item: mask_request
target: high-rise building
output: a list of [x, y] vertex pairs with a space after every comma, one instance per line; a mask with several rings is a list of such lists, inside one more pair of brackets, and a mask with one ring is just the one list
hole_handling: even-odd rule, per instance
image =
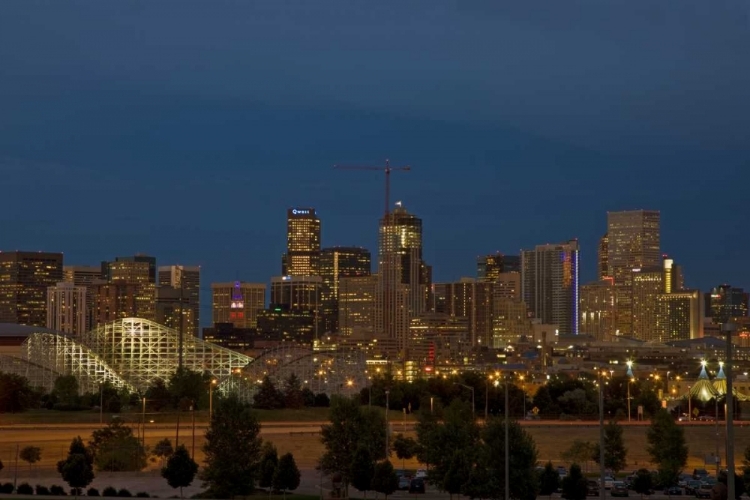
[[457, 282], [434, 284], [435, 295], [441, 297], [436, 303], [435, 312], [452, 317], [465, 317], [468, 321], [468, 336], [465, 340], [472, 346], [487, 346], [491, 344], [493, 324], [493, 289], [495, 284], [490, 282], [479, 282], [472, 278], [464, 278]]
[[47, 328], [75, 336], [82, 334], [86, 331], [87, 306], [86, 287], [66, 282], [61, 282], [54, 286], [48, 287], [47, 296]]
[[748, 315], [748, 301], [749, 294], [744, 291], [744, 289], [733, 287], [727, 284], [723, 284], [713, 288], [705, 296], [705, 308], [706, 316], [711, 318], [711, 322], [715, 324], [723, 324], [728, 322], [735, 318], [742, 318]]
[[375, 320], [375, 305], [378, 279], [377, 275], [355, 277], [343, 277], [339, 280], [338, 303], [338, 311], [339, 317], [338, 321], [339, 333], [346, 336], [361, 338], [371, 338], [374, 332]]
[[[91, 284], [94, 296], [94, 309], [91, 314], [92, 322], [92, 328], [120, 319], [132, 317], [146, 319], [154, 321], [156, 317], [155, 288], [153, 284], [108, 283]], [[151, 287], [154, 291], [154, 300], [144, 300], [144, 286]]]
[[156, 284], [156, 258], [142, 254], [137, 254], [134, 256], [116, 257], [114, 261], [106, 262], [102, 262], [102, 274], [107, 281], [113, 283], [127, 283], [131, 284], [140, 283], [149, 283]]
[[282, 258], [282, 275], [287, 276], [320, 276], [321, 240], [321, 223], [313, 208], [289, 208], [287, 212], [287, 252]]
[[240, 328], [236, 327], [231, 323], [217, 323], [208, 328], [203, 328], [203, 340], [238, 352], [245, 353], [253, 348], [256, 332], [256, 328]]
[[614, 280], [616, 299], [616, 329], [620, 335], [633, 335], [632, 317], [632, 278], [634, 269], [646, 269], [660, 266], [661, 262], [660, 241], [660, 213], [656, 211], [636, 210], [632, 211], [608, 212], [608, 236], [607, 260], [609, 271]]
[[[184, 311], [190, 311], [190, 327], [187, 326], [187, 322], [183, 322], [184, 331], [194, 336], [198, 336], [200, 324], [200, 266], [191, 266], [174, 265], [170, 266], [158, 266], [159, 288], [161, 292], [159, 299], [164, 299], [173, 302], [172, 297], [176, 297], [182, 306], [174, 310], [182, 310], [182, 314], [189, 314]], [[167, 291], [164, 287], [170, 287], [175, 291]]]
[[239, 329], [256, 328], [258, 315], [265, 307], [266, 299], [266, 285], [261, 283], [249, 283], [237, 281], [225, 283], [215, 283], [211, 284], [213, 305], [212, 310], [212, 319], [214, 324], [223, 323], [230, 323]]
[[360, 277], [371, 276], [371, 256], [369, 250], [361, 247], [332, 247], [321, 250], [321, 268], [322, 286], [321, 297], [323, 324], [326, 332], [338, 332], [339, 282], [343, 277]]
[[598, 272], [599, 280], [603, 280], [606, 278], [611, 277], [611, 271], [609, 267], [608, 254], [609, 240], [608, 233], [605, 233], [603, 237], [600, 239], [598, 249]]
[[579, 291], [579, 247], [576, 239], [566, 243], [539, 245], [533, 250], [526, 250], [521, 252], [522, 270], [522, 296], [533, 316], [544, 323], [559, 325], [560, 334], [577, 334], [579, 317], [578, 311]]
[[195, 317], [196, 309], [189, 304], [183, 290], [167, 285], [159, 285], [156, 289], [155, 320], [158, 323], [183, 333], [182, 335], [197, 336], [199, 329], [198, 318]]
[[0, 323], [13, 323], [41, 327], [45, 327], [47, 323], [47, 289], [62, 281], [63, 273], [63, 255], [59, 253], [15, 251], [11, 252], [0, 252]]
[[477, 257], [477, 277], [479, 281], [490, 282], [495, 282], [501, 273], [516, 272], [520, 272], [520, 257], [516, 255], [506, 255], [498, 253]]
[[[136, 317], [156, 321], [156, 258], [141, 254], [137, 254], [134, 256], [116, 257], [114, 261], [102, 262], [102, 273], [113, 287], [105, 288], [98, 286], [97, 290], [105, 294], [105, 297], [94, 299], [98, 304], [95, 312], [97, 324], [101, 324], [102, 318], [109, 317], [116, 319], [130, 317]], [[121, 311], [111, 311], [105, 314], [101, 310], [102, 304], [107, 304], [107, 307], [119, 305], [125, 308]], [[131, 301], [135, 302], [131, 306]]]
[[637, 269], [632, 272], [631, 283], [632, 290], [631, 295], [631, 306], [632, 316], [631, 320], [632, 336], [637, 339], [647, 341], [655, 340], [658, 336], [656, 329], [659, 314], [657, 302], [657, 297], [665, 292], [665, 280], [663, 268], [656, 267], [648, 269]]
[[431, 270], [422, 260], [422, 220], [406, 210], [399, 202], [394, 210], [386, 215], [380, 220], [378, 262], [379, 287], [376, 302], [376, 330], [383, 338], [394, 339], [402, 352], [406, 349], [410, 319], [416, 317], [426, 310], [430, 288]]
[[271, 291], [270, 308], [281, 307], [290, 310], [303, 311], [312, 311], [319, 315], [321, 306], [321, 300], [322, 278], [319, 276], [282, 276], [271, 278]]
[[94, 285], [106, 282], [106, 276], [102, 274], [102, 266], [77, 266], [63, 266], [63, 281], [78, 286], [82, 286], [86, 287], [86, 318], [85, 331], [91, 330], [93, 323], [93, 316], [95, 309], [95, 304]]
[[518, 300], [503, 298], [497, 298], [494, 304], [492, 342], [491, 347], [498, 349], [518, 342], [521, 337], [528, 336], [532, 334], [532, 323], [528, 315], [528, 309], [525, 302]]
[[598, 340], [610, 340], [615, 334], [615, 297], [613, 280], [610, 276], [605, 279], [580, 286], [579, 314], [580, 312], [579, 333], [591, 335]]
[[522, 300], [521, 291], [521, 272], [501, 272], [493, 284], [493, 296], [495, 300], [500, 299], [504, 299], [520, 301]]
[[656, 297], [656, 306], [658, 313], [655, 334], [653, 340], [661, 342], [666, 342], [678, 340], [688, 340], [702, 337], [702, 324], [700, 296], [700, 292], [696, 290], [687, 290], [660, 294]]

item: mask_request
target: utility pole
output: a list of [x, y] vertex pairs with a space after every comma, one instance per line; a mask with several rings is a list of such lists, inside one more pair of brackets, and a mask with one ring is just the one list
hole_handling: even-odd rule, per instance
[[726, 334], [726, 359], [725, 363], [726, 389], [726, 453], [727, 475], [727, 498], [731, 500], [735, 498], [735, 474], [734, 451], [734, 441], [733, 422], [734, 412], [733, 389], [732, 379], [733, 375], [733, 366], [732, 357], [733, 353], [732, 338], [732, 331], [737, 327], [732, 323], [728, 323], [722, 326]]
[[386, 397], [385, 418], [386, 425], [385, 434], [386, 432], [385, 439], [385, 456], [387, 460], [389, 456], [389, 426], [388, 419], [389, 399], [389, 395], [390, 391], [386, 389], [385, 393]]
[[504, 428], [505, 436], [505, 465], [504, 469], [505, 489], [505, 500], [510, 500], [509, 473], [509, 404], [508, 375], [506, 372], [505, 377], [505, 393], [504, 397], [505, 401], [505, 430]]
[[604, 381], [602, 376], [603, 372], [599, 372], [599, 443], [600, 473], [600, 500], [605, 500], [606, 495], [605, 482], [605, 470], [604, 447], [604, 410], [603, 385]]

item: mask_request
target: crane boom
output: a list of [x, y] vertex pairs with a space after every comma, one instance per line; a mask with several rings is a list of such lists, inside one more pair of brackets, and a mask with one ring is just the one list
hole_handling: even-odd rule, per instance
[[390, 208], [390, 175], [392, 171], [410, 171], [411, 167], [407, 165], [403, 166], [392, 167], [388, 159], [386, 159], [385, 166], [350, 165], [334, 165], [334, 169], [351, 170], [358, 170], [381, 171], [385, 172], [385, 216], [388, 216]]

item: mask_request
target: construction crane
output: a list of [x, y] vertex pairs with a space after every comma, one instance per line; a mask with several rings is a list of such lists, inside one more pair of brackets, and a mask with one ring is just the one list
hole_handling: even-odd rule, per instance
[[385, 159], [385, 166], [366, 166], [344, 165], [335, 165], [334, 169], [353, 170], [364, 170], [381, 171], [385, 172], [385, 216], [387, 217], [390, 212], [390, 175], [392, 171], [411, 171], [411, 166], [404, 166], [392, 167], [388, 159]]

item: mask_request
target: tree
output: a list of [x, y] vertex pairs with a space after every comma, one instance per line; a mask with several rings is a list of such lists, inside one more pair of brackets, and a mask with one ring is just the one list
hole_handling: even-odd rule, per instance
[[[520, 500], [535, 500], [537, 492], [537, 485], [536, 466], [538, 458], [538, 452], [534, 441], [530, 434], [523, 429], [517, 421], [510, 420], [508, 429], [509, 449], [513, 451], [509, 456], [510, 461], [509, 465], [510, 497]], [[497, 488], [495, 494], [498, 498], [502, 497], [505, 487], [505, 423], [504, 419], [492, 418], [484, 427], [481, 434], [482, 442], [478, 452], [478, 463], [490, 471], [495, 471]]]
[[369, 452], [365, 447], [359, 447], [355, 453], [352, 465], [352, 470], [351, 483], [357, 490], [365, 493], [365, 499], [367, 494], [367, 491], [371, 489], [373, 474], [374, 476], [375, 465]]
[[161, 474], [172, 488], [180, 488], [180, 497], [183, 498], [183, 487], [189, 486], [193, 482], [198, 470], [198, 465], [190, 456], [184, 445], [179, 445], [167, 461], [167, 465], [161, 469]]
[[79, 489], [84, 488], [93, 481], [94, 477], [93, 464], [93, 458], [90, 452], [85, 447], [81, 438], [77, 437], [72, 441], [69, 449], [69, 453], [66, 459], [62, 460], [57, 463], [57, 470], [61, 475], [63, 480], [67, 482], [71, 488], [73, 488], [77, 496]]
[[393, 448], [398, 458], [402, 460], [402, 470], [405, 470], [405, 459], [411, 459], [416, 453], [418, 444], [412, 437], [405, 437], [400, 432], [395, 438], [393, 442]]
[[[605, 467], [614, 471], [618, 472], [625, 468], [626, 464], [627, 449], [624, 447], [623, 436], [623, 429], [616, 421], [610, 421], [604, 428], [604, 457]], [[597, 444], [594, 446], [593, 459], [598, 465], [600, 462], [600, 446]]]
[[322, 456], [319, 463], [321, 470], [327, 474], [340, 474], [346, 491], [352, 476], [352, 467], [354, 455], [359, 447], [362, 427], [363, 418], [358, 403], [351, 399], [338, 396], [334, 396], [331, 400], [329, 415], [330, 424], [323, 425], [321, 429], [321, 440], [326, 450]]
[[568, 449], [561, 453], [561, 458], [568, 463], [576, 463], [584, 465], [584, 469], [588, 469], [588, 462], [592, 460], [593, 455], [598, 452], [598, 446], [593, 443], [576, 438]]
[[262, 441], [259, 437], [260, 425], [256, 416], [249, 406], [243, 403], [235, 395], [221, 399], [214, 412], [206, 437], [204, 448], [206, 466], [202, 471], [201, 478], [209, 489], [209, 494], [215, 498], [229, 498], [239, 495], [247, 495], [253, 492], [260, 461]]
[[[735, 492], [735, 500], [739, 500], [745, 491], [744, 478], [739, 475], [735, 472], [734, 476]], [[728, 475], [726, 471], [722, 470], [719, 474], [717, 480], [719, 484], [728, 485]]]
[[22, 412], [33, 406], [34, 396], [34, 391], [30, 386], [27, 378], [14, 374], [0, 372], [0, 387], [2, 387], [2, 391], [0, 391], [0, 413], [15, 413]]
[[637, 471], [633, 483], [633, 488], [635, 492], [640, 494], [642, 499], [644, 494], [646, 495], [650, 494], [653, 487], [653, 477], [650, 471], [646, 469], [642, 468]]
[[662, 409], [656, 412], [647, 431], [647, 449], [652, 461], [657, 467], [661, 486], [667, 487], [676, 485], [680, 473], [687, 462], [688, 448], [685, 443], [684, 430], [676, 424], [675, 420], [667, 411]]
[[300, 381], [295, 373], [291, 373], [289, 377], [284, 382], [284, 407], [292, 409], [298, 409], [304, 407], [304, 400]]
[[460, 494], [468, 481], [471, 471], [471, 463], [465, 453], [461, 450], [455, 452], [452, 458], [451, 463], [445, 476], [442, 483], [444, 490], [449, 493], [451, 500], [454, 494]]
[[163, 379], [157, 379], [146, 389], [145, 396], [149, 407], [155, 411], [160, 411], [166, 407], [171, 406], [172, 400], [172, 394]]
[[539, 491], [539, 495], [546, 495], [550, 496], [560, 488], [560, 476], [557, 470], [553, 467], [552, 463], [548, 461], [540, 475], [539, 482], [540, 486]]
[[279, 392], [267, 374], [263, 379], [260, 387], [257, 393], [253, 397], [253, 407], [260, 409], [277, 409], [283, 407], [283, 395], [279, 393]]
[[114, 419], [105, 427], [92, 432], [92, 439], [89, 443], [97, 469], [105, 471], [137, 471], [143, 469], [147, 463], [145, 450], [141, 442], [133, 433], [132, 429], [124, 425], [120, 419]]
[[164, 438], [155, 445], [153, 449], [153, 454], [161, 460], [163, 466], [165, 459], [168, 459], [174, 452], [174, 450], [170, 440], [168, 438]]
[[19, 456], [22, 460], [27, 462], [30, 467], [41, 459], [41, 448], [33, 446], [26, 446], [20, 450]]
[[385, 449], [386, 443], [386, 434], [387, 430], [384, 411], [378, 409], [359, 406], [359, 411], [361, 416], [358, 441], [359, 445], [367, 448], [373, 460], [376, 461], [387, 458]]
[[582, 474], [580, 466], [574, 463], [571, 467], [567, 476], [562, 479], [562, 497], [567, 500], [585, 500], [588, 492], [588, 486], [586, 478]]
[[271, 442], [264, 442], [262, 446], [261, 457], [259, 467], [259, 486], [263, 488], [268, 488], [269, 494], [273, 485], [273, 479], [279, 462], [277, 449]]
[[53, 389], [50, 393], [58, 403], [67, 406], [74, 406], [79, 404], [79, 387], [77, 378], [73, 375], [62, 375], [55, 378]]
[[372, 487], [374, 491], [384, 494], [384, 495], [387, 500], [387, 497], [398, 489], [398, 478], [390, 461], [386, 460], [376, 465], [372, 482]]
[[278, 465], [273, 478], [273, 485], [275, 490], [281, 490], [285, 500], [286, 492], [296, 490], [300, 483], [300, 473], [293, 456], [291, 453], [287, 453], [280, 457]]
[[303, 402], [305, 407], [315, 407], [315, 395], [312, 390], [308, 387], [304, 387], [302, 390], [302, 394]]

